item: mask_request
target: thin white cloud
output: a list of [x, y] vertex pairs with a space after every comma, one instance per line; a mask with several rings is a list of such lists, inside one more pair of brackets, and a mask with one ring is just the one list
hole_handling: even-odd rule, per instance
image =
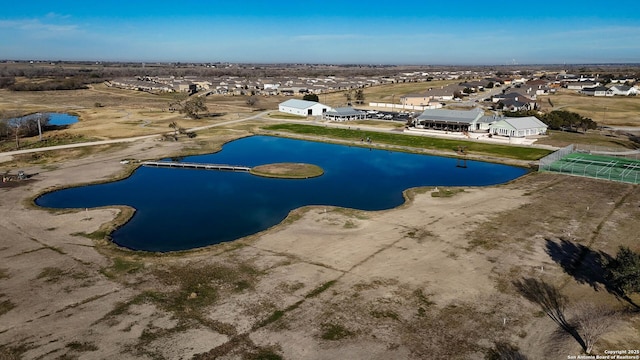
[[26, 19], [22, 20], [0, 20], [0, 28], [9, 29], [14, 29], [23, 31], [34, 32], [42, 32], [59, 33], [72, 32], [78, 30], [78, 26], [74, 24], [67, 24], [63, 25], [48, 23], [44, 23], [37, 19]]
[[579, 36], [577, 37], [595, 36], [599, 37], [615, 35], [624, 35], [639, 36], [640, 32], [640, 27], [636, 26], [596, 26], [591, 28], [585, 28], [577, 30], [570, 30], [559, 32], [553, 32], [551, 36], [558, 37]]
[[319, 41], [332, 40], [353, 39], [364, 38], [365, 36], [358, 34], [309, 34], [307, 35], [300, 35], [293, 37], [293, 40], [298, 41]]
[[71, 17], [71, 15], [66, 15], [60, 14], [53, 12], [48, 12], [45, 17], [49, 19], [67, 19]]

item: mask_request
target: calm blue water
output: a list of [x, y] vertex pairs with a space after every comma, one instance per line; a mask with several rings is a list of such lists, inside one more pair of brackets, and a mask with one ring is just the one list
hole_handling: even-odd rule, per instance
[[18, 118], [10, 119], [9, 121], [20, 119], [32, 119], [30, 118], [36, 119], [40, 115], [47, 115], [49, 118], [48, 124], [57, 126], [70, 125], [78, 122], [78, 117], [76, 116], [64, 113], [45, 113], [41, 114], [37, 113]]
[[40, 206], [58, 208], [84, 208], [123, 204], [132, 206], [138, 210], [132, 220], [112, 234], [113, 242], [131, 249], [161, 252], [190, 249], [232, 240], [262, 231], [282, 221], [291, 210], [307, 205], [332, 205], [367, 210], [379, 210], [393, 208], [403, 203], [402, 190], [419, 186], [479, 186], [503, 183], [524, 175], [527, 170], [516, 167], [467, 160], [467, 168], [458, 168], [456, 159], [379, 150], [264, 136], [254, 136], [227, 143], [219, 153], [186, 157], [182, 161], [252, 166], [281, 162], [304, 162], [319, 165], [325, 170], [324, 176], [303, 180], [261, 178], [247, 173], [168, 168], [141, 167], [126, 179], [110, 183], [66, 189], [46, 194], [35, 201]]
[[78, 117], [73, 115], [71, 115], [64, 113], [48, 113], [49, 117], [49, 124], [58, 126], [67, 125], [73, 124], [78, 122]]

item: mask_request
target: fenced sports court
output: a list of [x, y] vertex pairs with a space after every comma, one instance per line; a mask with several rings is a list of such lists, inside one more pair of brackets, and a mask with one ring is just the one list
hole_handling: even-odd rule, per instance
[[640, 184], [640, 151], [617, 151], [609, 149], [579, 148], [574, 145], [570, 145], [555, 152], [540, 160], [539, 171], [555, 172], [579, 176], [595, 178], [627, 183]]

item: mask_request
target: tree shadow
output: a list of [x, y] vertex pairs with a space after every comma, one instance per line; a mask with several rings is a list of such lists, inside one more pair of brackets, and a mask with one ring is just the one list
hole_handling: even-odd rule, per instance
[[587, 284], [597, 291], [602, 287], [609, 289], [609, 286], [605, 276], [606, 271], [605, 264], [612, 259], [608, 254], [601, 252], [595, 252], [586, 246], [562, 238], [557, 241], [550, 239], [546, 239], [546, 252], [554, 261], [562, 267], [565, 272], [573, 277], [579, 284]]
[[567, 303], [567, 298], [561, 293], [559, 289], [554, 286], [543, 281], [532, 278], [523, 278], [522, 280], [514, 281], [513, 284], [517, 291], [528, 300], [540, 306], [543, 311], [563, 330], [570, 335], [579, 343], [583, 350], [587, 349], [585, 342], [578, 332], [575, 326], [567, 321], [565, 314], [565, 307]]
[[614, 295], [619, 299], [624, 300], [637, 309], [640, 309], [640, 307], [635, 303], [620, 289], [612, 284], [607, 278], [607, 266], [613, 259], [610, 255], [604, 252], [591, 250], [589, 247], [577, 243], [564, 238], [556, 239], [546, 239], [546, 251], [553, 261], [560, 265], [566, 273], [570, 275], [580, 284], [587, 284], [597, 291], [603, 288], [610, 293]]
[[44, 126], [43, 127], [43, 131], [61, 130], [64, 130], [70, 128], [70, 124], [66, 125], [55, 125], [49, 124]]

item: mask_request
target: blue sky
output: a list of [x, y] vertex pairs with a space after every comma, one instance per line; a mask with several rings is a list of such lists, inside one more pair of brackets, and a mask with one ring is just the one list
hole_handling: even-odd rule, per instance
[[636, 1], [497, 1], [451, 1], [438, 3], [427, 1], [257, 1], [216, 1], [154, 1], [138, 0], [94, 1], [38, 0], [11, 2], [1, 0], [0, 23], [0, 59], [27, 60], [153, 61], [270, 63], [447, 64], [489, 64], [640, 63], [640, 4]]

